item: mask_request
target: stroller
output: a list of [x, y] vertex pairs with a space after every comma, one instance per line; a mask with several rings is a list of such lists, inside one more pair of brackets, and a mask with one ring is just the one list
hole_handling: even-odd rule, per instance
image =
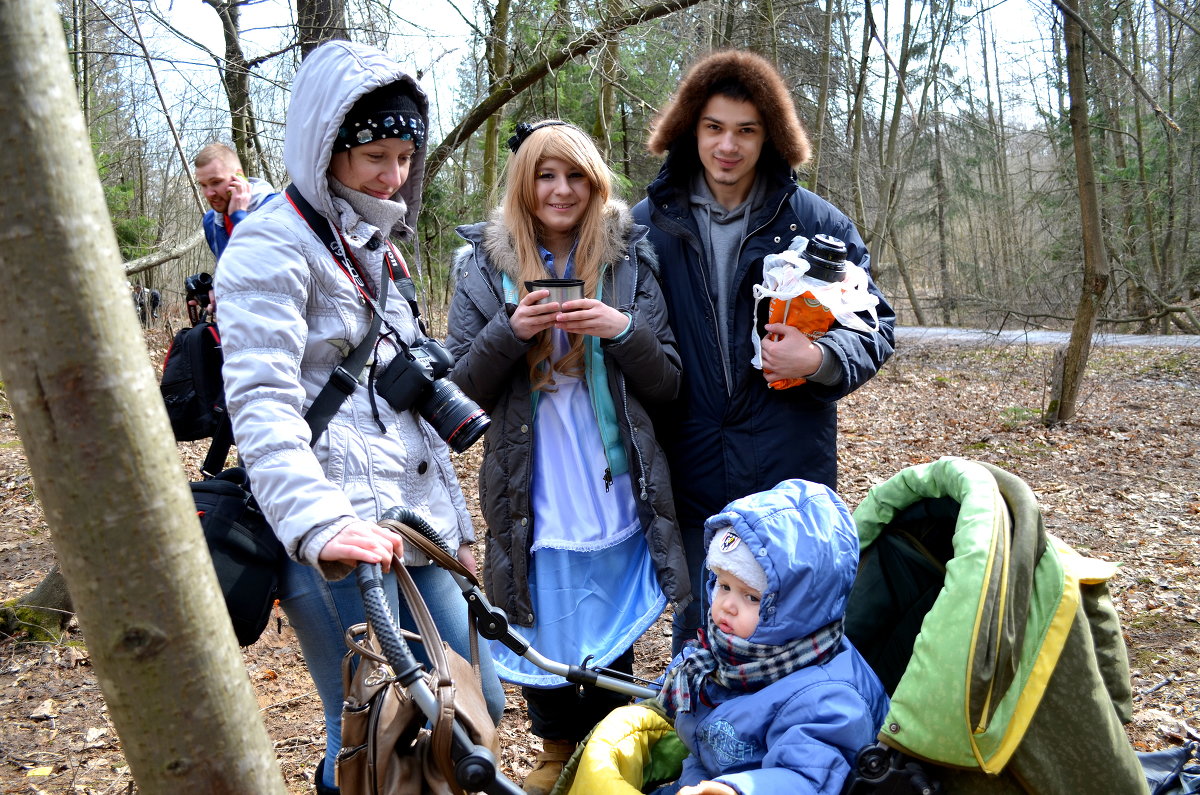
[[1117, 565], [1083, 557], [1046, 532], [1035, 496], [1024, 481], [992, 465], [951, 457], [906, 469], [872, 489], [854, 514], [860, 540], [860, 568], [846, 614], [846, 633], [875, 670], [891, 697], [891, 706], [877, 744], [861, 751], [845, 792], [912, 792], [915, 778], [938, 783], [945, 792], [1136, 793], [1148, 791], [1142, 767], [1122, 728], [1133, 717], [1128, 661], [1119, 622], [1106, 586]]
[[[876, 743], [861, 750], [842, 793], [1121, 793], [1148, 792], [1142, 768], [1122, 728], [1133, 713], [1128, 663], [1118, 619], [1106, 589], [1116, 565], [1084, 558], [1045, 532], [1036, 498], [1024, 481], [996, 467], [959, 458], [910, 467], [872, 489], [854, 514], [860, 538], [860, 569], [845, 616], [846, 633], [879, 675], [892, 700]], [[638, 793], [644, 770], [679, 750], [668, 723], [648, 712], [638, 734], [611, 745], [611, 758], [578, 752], [556, 786], [555, 793]], [[543, 669], [577, 683], [592, 683], [642, 699], [658, 695], [652, 683], [546, 659], [509, 629], [503, 613], [489, 606], [476, 586], [456, 575], [481, 636], [500, 641]], [[405, 532], [406, 538], [426, 547], [437, 563], [452, 557], [418, 533]], [[411, 526], [422, 522], [408, 515], [400, 520]]]

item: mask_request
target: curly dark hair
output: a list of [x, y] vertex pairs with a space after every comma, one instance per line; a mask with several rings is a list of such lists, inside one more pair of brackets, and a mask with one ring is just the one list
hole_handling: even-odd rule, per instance
[[663, 155], [685, 136], [691, 137], [703, 106], [713, 95], [724, 95], [736, 100], [752, 102], [762, 116], [768, 143], [783, 160], [794, 168], [806, 162], [810, 155], [810, 145], [807, 132], [798, 117], [789, 91], [781, 75], [769, 61], [751, 52], [739, 50], [726, 50], [713, 53], [696, 62], [682, 80], [673, 98], [654, 120], [646, 146], [652, 154]]

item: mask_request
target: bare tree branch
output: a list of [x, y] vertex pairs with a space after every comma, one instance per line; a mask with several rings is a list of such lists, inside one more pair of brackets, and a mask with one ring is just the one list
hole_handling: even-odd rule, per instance
[[124, 263], [123, 268], [126, 276], [136, 274], [170, 261], [181, 258], [185, 254], [198, 246], [204, 239], [203, 230], [200, 230], [184, 241], [173, 247], [157, 251], [147, 255]]
[[1182, 128], [1160, 107], [1157, 102], [1141, 84], [1136, 76], [1123, 61], [1120, 56], [1109, 47], [1103, 41], [1083, 18], [1077, 13], [1063, 4], [1061, 0], [1052, 0], [1054, 6], [1080, 26], [1081, 30], [1097, 45], [1101, 52], [1105, 55], [1127, 76], [1135, 90], [1142, 95], [1163, 124], [1175, 132], [1180, 132]]
[[468, 112], [465, 118], [451, 130], [430, 154], [426, 162], [425, 185], [429, 184], [451, 154], [493, 114], [508, 102], [542, 78], [569, 61], [584, 55], [602, 44], [605, 38], [621, 31], [697, 4], [701, 0], [665, 0], [646, 6], [641, 6], [609, 19], [548, 55], [522, 72], [502, 79], [498, 82], [489, 95]]
[[1164, 11], [1169, 15], [1191, 30], [1193, 34], [1200, 36], [1200, 27], [1179, 14], [1175, 11], [1164, 4], [1159, 0], [1154, 0], [1154, 5]]

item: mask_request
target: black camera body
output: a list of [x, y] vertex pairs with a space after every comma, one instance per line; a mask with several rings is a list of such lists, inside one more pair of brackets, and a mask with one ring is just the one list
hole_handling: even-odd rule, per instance
[[186, 297], [188, 301], [194, 301], [202, 309], [206, 309], [210, 303], [209, 293], [213, 288], [213, 277], [208, 272], [202, 272], [185, 277], [185, 283]]
[[429, 423], [456, 453], [464, 452], [482, 435], [490, 423], [489, 416], [454, 383], [446, 377], [455, 359], [445, 347], [433, 339], [425, 338], [403, 349], [376, 377], [374, 387], [377, 394], [382, 397], [398, 412], [414, 408]]

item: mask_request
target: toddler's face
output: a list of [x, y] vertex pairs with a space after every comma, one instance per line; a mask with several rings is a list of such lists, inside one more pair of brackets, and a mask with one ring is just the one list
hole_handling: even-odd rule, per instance
[[756, 628], [759, 621], [761, 593], [730, 573], [715, 569], [717, 580], [713, 593], [711, 611], [713, 622], [722, 632], [744, 639], [749, 638]]

